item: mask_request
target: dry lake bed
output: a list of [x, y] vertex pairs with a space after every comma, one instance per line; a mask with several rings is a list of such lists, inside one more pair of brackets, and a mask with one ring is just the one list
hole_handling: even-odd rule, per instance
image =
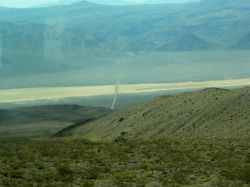
[[[12, 89], [0, 90], [0, 103], [4, 103], [19, 102], [28, 101], [58, 99], [66, 98], [71, 97], [86, 97], [95, 96], [110, 95], [114, 94], [116, 85], [104, 85], [102, 86], [98, 86], [76, 87], [48, 87], [32, 88]], [[245, 79], [218, 80], [212, 81], [193, 82], [171, 83], [166, 83], [134, 84], [120, 85], [118, 90], [119, 94], [127, 94], [150, 93], [162, 91], [174, 90], [197, 89], [207, 88], [212, 87], [225, 88], [245, 86], [250, 86], [250, 77]]]

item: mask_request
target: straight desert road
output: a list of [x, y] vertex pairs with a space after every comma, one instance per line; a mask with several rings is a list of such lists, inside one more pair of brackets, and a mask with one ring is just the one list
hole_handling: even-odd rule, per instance
[[[0, 90], [0, 103], [6, 103], [28, 101], [40, 100], [47, 99], [45, 100], [56, 99], [60, 99], [70, 97], [84, 97], [95, 96], [110, 95], [114, 94], [115, 90], [115, 85], [106, 85], [102, 86], [98, 86], [76, 87], [50, 87], [32, 88], [12, 89]], [[195, 89], [210, 88], [208, 87], [226, 88], [242, 86], [250, 86], [250, 77], [245, 79], [218, 80], [213, 81], [193, 82], [171, 83], [139, 84], [135, 84], [119, 85], [119, 94], [123, 94], [146, 93], [163, 91], [174, 90]]]

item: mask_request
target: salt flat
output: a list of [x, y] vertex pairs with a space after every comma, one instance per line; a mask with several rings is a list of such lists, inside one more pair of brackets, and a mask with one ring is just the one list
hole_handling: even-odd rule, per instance
[[[29, 101], [40, 100], [47, 99], [45, 100], [56, 99], [60, 99], [70, 97], [84, 97], [95, 96], [110, 95], [114, 94], [115, 90], [115, 85], [105, 85], [103, 86], [97, 86], [75, 87], [48, 87], [32, 88], [12, 89], [0, 90], [0, 103], [5, 103], [18, 102]], [[250, 85], [250, 78], [246, 78], [244, 79], [217, 80], [211, 81], [193, 82], [171, 83], [166, 83], [134, 84], [125, 84], [119, 86], [119, 94], [147, 93], [154, 92], [173, 90], [195, 89], [199, 89], [212, 87], [225, 88], [229, 87], [248, 86]]]

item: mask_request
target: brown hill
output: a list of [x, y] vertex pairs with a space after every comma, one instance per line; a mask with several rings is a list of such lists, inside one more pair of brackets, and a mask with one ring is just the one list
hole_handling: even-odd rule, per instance
[[164, 138], [202, 137], [224, 138], [229, 137], [235, 137], [250, 136], [250, 88], [246, 88], [235, 90], [227, 90], [212, 88], [200, 91], [182, 94], [175, 96], [166, 96], [160, 97], [147, 103], [129, 108], [120, 112], [116, 112], [112, 114], [92, 122], [71, 129], [65, 134], [76, 136], [80, 136], [92, 140], [108, 140], [139, 139]]

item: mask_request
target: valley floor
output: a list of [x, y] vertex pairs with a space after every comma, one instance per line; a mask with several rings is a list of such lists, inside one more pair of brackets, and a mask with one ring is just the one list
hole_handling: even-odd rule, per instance
[[[73, 97], [82, 97], [99, 96], [110, 95], [114, 94], [115, 90], [115, 86], [109, 85], [99, 86], [77, 87], [54, 87], [34, 88], [12, 89], [0, 90], [0, 103], [22, 102], [26, 101], [47, 100], [59, 99]], [[213, 87], [224, 88], [248, 86], [250, 85], [250, 78], [243, 79], [220, 80], [212, 81], [192, 82], [170, 83], [135, 84], [121, 85], [119, 87], [119, 94], [129, 94], [148, 93], [164, 91], [175, 90], [187, 90], [208, 88]]]
[[249, 139], [211, 139], [203, 140], [197, 139], [175, 140], [163, 140], [116, 142], [107, 142], [97, 143], [91, 142], [81, 139], [50, 139], [30, 140], [26, 139], [20, 140], [0, 139], [0, 186], [89, 186], [99, 186], [103, 187], [120, 186], [182, 186], [223, 186], [227, 187], [232, 186], [250, 186], [250, 143]]

